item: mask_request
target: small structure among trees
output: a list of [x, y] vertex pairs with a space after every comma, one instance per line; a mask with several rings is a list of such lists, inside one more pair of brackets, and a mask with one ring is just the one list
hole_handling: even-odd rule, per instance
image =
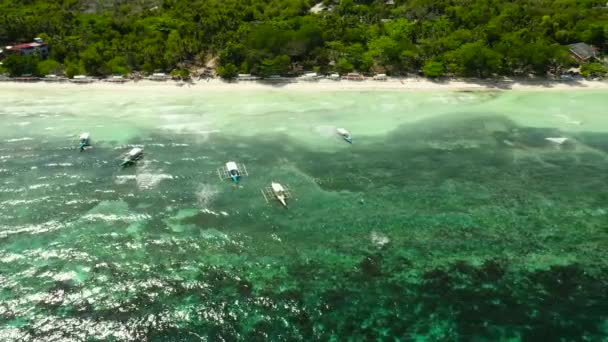
[[24, 56], [38, 55], [42, 60], [49, 56], [49, 48], [47, 43], [40, 38], [34, 38], [34, 41], [29, 43], [24, 43], [5, 47], [5, 53], [10, 54], [12, 53]]
[[587, 44], [582, 42], [577, 43], [568, 45], [571, 56], [576, 60], [578, 64], [582, 64], [591, 60], [596, 57], [596, 52], [593, 46]]

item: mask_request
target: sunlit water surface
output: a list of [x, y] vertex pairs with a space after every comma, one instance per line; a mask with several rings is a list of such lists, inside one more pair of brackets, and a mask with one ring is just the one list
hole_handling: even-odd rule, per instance
[[[84, 88], [75, 90], [3, 91], [0, 100], [0, 340], [76, 341], [89, 340], [140, 341], [253, 341], [336, 340], [371, 341], [540, 340], [598, 341], [608, 337], [608, 92], [366, 92], [319, 93], [275, 91], [231, 92], [91, 90]], [[288, 186], [293, 194], [287, 210], [274, 201], [267, 203], [261, 192], [273, 180]], [[230, 159], [246, 165], [249, 174], [237, 185], [218, 177], [217, 169]], [[132, 168], [120, 169], [120, 156], [134, 146], [144, 146], [145, 158]], [[79, 133], [90, 131], [94, 147], [80, 154], [76, 147]], [[351, 146], [334, 134], [337, 127], [348, 128], [355, 138]], [[568, 137], [562, 146], [548, 141], [546, 137]]]

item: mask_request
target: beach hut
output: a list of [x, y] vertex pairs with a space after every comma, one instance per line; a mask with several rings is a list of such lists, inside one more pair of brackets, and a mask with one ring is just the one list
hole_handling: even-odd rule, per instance
[[592, 46], [582, 42], [577, 43], [568, 45], [569, 51], [572, 58], [576, 60], [578, 64], [582, 64], [596, 57], [597, 56], [596, 49]]

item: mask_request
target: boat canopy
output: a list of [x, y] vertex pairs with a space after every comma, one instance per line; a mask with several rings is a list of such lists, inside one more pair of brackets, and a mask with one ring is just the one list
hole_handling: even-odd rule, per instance
[[226, 167], [228, 171], [238, 171], [238, 168], [236, 163], [231, 161], [226, 163]]
[[134, 148], [128, 153], [128, 157], [132, 158], [137, 156], [143, 152], [144, 151], [140, 148]]
[[278, 183], [272, 182], [271, 184], [272, 190], [276, 193], [284, 192], [284, 189], [282, 185]]
[[547, 137], [549, 138], [545, 138], [545, 140], [555, 143], [559, 144], [560, 145], [567, 141], [568, 139], [569, 138], [561, 137]]
[[344, 136], [348, 136], [349, 134], [349, 133], [346, 129], [342, 128], [337, 128], [337, 133]]
[[82, 133], [80, 137], [80, 140], [87, 141], [85, 140], [89, 140], [90, 136], [90, 134], [86, 132], [84, 133]]

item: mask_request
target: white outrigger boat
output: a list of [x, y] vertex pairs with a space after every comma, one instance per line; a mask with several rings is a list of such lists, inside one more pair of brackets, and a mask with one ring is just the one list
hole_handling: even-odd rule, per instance
[[567, 140], [568, 142], [568, 138], [562, 137], [548, 137], [544, 139], [548, 141], [549, 141], [555, 144], [560, 145], [564, 144]]
[[121, 166], [125, 167], [133, 164], [137, 161], [141, 159], [143, 156], [143, 149], [137, 147], [132, 149], [124, 156], [123, 161], [121, 164]]
[[348, 131], [346, 129], [342, 128], [337, 128], [336, 133], [340, 136], [347, 142], [352, 144], [352, 137]]
[[85, 150], [85, 148], [91, 146], [90, 143], [90, 133], [85, 132], [80, 135], [79, 142], [79, 148], [81, 152]]
[[225, 164], [226, 165], [222, 168], [217, 169], [218, 176], [221, 180], [231, 178], [237, 184], [242, 176], [248, 176], [248, 172], [244, 164], [239, 164], [235, 162], [230, 161]]
[[275, 197], [284, 207], [287, 207], [287, 199], [292, 197], [290, 192], [288, 188], [276, 182], [272, 182], [270, 187], [268, 187], [262, 190], [262, 193], [267, 203], [269, 203], [269, 198]]

